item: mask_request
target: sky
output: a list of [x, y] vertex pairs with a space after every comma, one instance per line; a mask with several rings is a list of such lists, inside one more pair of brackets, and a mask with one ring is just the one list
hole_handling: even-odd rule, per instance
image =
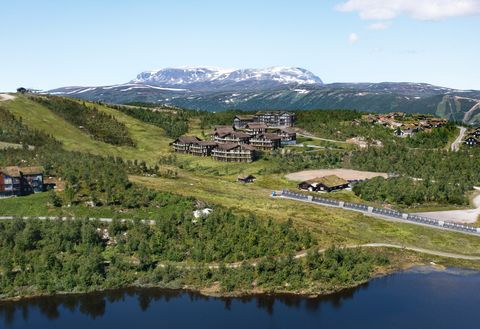
[[127, 82], [143, 71], [167, 67], [198, 66], [237, 68], [261, 68], [273, 66], [295, 66], [310, 70], [325, 82], [371, 82], [394, 81], [423, 82], [460, 89], [480, 89], [480, 0], [227, 0], [100, 0], [3, 0], [0, 4], [0, 91], [12, 91], [21, 86], [43, 90], [66, 86], [88, 86], [107, 85]]

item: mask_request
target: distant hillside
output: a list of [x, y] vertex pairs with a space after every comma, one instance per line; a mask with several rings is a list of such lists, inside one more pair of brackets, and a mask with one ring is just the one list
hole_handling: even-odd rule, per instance
[[47, 93], [89, 100], [116, 103], [143, 102], [164, 104], [187, 108], [211, 111], [221, 111], [231, 109], [249, 110], [292, 109], [308, 110], [321, 108], [328, 109], [344, 108], [383, 113], [397, 111], [435, 114], [444, 118], [474, 124], [480, 124], [480, 91], [470, 90], [459, 90], [418, 83], [345, 83], [323, 84], [321, 79], [304, 69], [298, 68], [279, 68], [240, 70], [224, 70], [201, 68], [190, 68], [186, 69], [166, 69], [141, 73], [129, 83], [110, 86], [90, 87], [65, 87], [48, 91]]

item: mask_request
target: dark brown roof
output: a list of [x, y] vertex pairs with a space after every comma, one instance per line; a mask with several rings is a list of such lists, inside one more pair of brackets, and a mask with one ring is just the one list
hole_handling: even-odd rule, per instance
[[237, 131], [233, 131], [225, 133], [220, 132], [216, 132], [215, 135], [217, 135], [221, 138], [223, 138], [226, 136], [230, 135], [235, 138], [241, 139], [245, 139], [250, 138], [250, 135], [247, 134], [243, 132]]
[[192, 144], [201, 141], [198, 137], [194, 136], [181, 136], [177, 139], [180, 143], [187, 144]]
[[260, 139], [277, 140], [281, 139], [281, 136], [278, 135], [273, 133], [262, 133], [264, 134], [259, 134], [259, 135], [253, 138], [253, 140]]
[[235, 118], [237, 118], [241, 120], [247, 121], [255, 119], [254, 118], [254, 116], [252, 115], [236, 115]]
[[214, 129], [214, 134], [215, 132], [224, 133], [233, 132], [234, 130], [234, 128], [230, 126], [215, 126]]
[[251, 136], [243, 132], [238, 131], [234, 131], [236, 132], [229, 133], [233, 136], [237, 138], [248, 138]]
[[219, 144], [218, 147], [219, 149], [227, 151], [232, 150], [236, 148], [240, 148], [242, 150], [248, 150], [253, 151], [256, 149], [252, 146], [247, 144], [225, 143], [223, 144]]
[[218, 145], [218, 143], [213, 141], [200, 141], [195, 144], [197, 144], [203, 146], [214, 146]]
[[267, 127], [267, 125], [265, 123], [261, 122], [251, 122], [253, 123], [248, 123], [246, 126], [246, 128], [256, 129], [260, 129], [261, 128], [266, 129]]

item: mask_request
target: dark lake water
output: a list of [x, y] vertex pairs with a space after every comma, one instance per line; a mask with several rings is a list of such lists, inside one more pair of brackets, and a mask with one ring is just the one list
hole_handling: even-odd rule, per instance
[[323, 298], [313, 299], [285, 296], [262, 296], [229, 299], [209, 298], [188, 292], [153, 289], [129, 289], [77, 296], [44, 297], [25, 301], [0, 304], [0, 328], [33, 328], [37, 329], [60, 328], [102, 329], [109, 328], [121, 329], [126, 328], [239, 328], [246, 329], [263, 328], [335, 328], [350, 329], [398, 328], [407, 329], [430, 328], [441, 329], [480, 328], [480, 273], [459, 273], [459, 269], [446, 272], [428, 272], [417, 270], [397, 274], [374, 280], [362, 287]]

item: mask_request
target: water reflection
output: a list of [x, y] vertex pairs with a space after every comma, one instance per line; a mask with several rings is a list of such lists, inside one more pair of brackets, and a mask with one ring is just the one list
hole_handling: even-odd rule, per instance
[[[422, 273], [414, 272], [397, 274], [389, 277], [378, 279], [354, 289], [345, 290], [340, 293], [316, 298], [305, 298], [289, 295], [261, 295], [236, 298], [217, 298], [204, 296], [193, 292], [152, 288], [131, 288], [79, 295], [64, 295], [34, 298], [15, 302], [0, 303], [0, 322], [8, 328], [14, 324], [19, 328], [24, 328], [31, 317], [32, 323], [60, 320], [68, 326], [70, 321], [81, 321], [73, 324], [89, 326], [87, 319], [96, 320], [101, 318], [111, 324], [111, 317], [121, 316], [127, 309], [129, 314], [136, 315], [155, 323], [160, 319], [164, 321], [177, 321], [178, 314], [198, 311], [203, 317], [203, 312], [213, 312], [214, 316], [237, 320], [236, 327], [240, 327], [253, 314], [265, 321], [254, 324], [261, 329], [263, 325], [272, 325], [267, 321], [285, 321], [294, 318], [311, 327], [317, 327], [317, 321], [322, 321], [325, 326], [331, 325], [330, 318], [340, 322], [334, 328], [356, 327], [355, 317], [364, 322], [370, 310], [382, 308], [387, 320], [389, 310], [394, 316], [401, 307], [412, 307], [405, 310], [411, 312], [417, 324], [421, 322], [416, 310], [432, 308], [432, 313], [425, 312], [424, 323], [431, 323], [430, 314], [434, 313], [447, 316], [457, 300], [461, 300], [463, 305], [459, 310], [469, 314], [464, 305], [475, 305], [480, 303], [480, 274], [468, 276], [449, 273]], [[210, 324], [215, 325], [212, 318], [206, 319], [192, 315], [192, 324], [206, 327]], [[368, 323], [372, 329], [379, 323]], [[435, 305], [431, 303], [442, 299], [440, 304]], [[340, 323], [349, 317], [349, 323]], [[442, 292], [438, 287], [446, 287]], [[85, 319], [78, 320], [81, 314]], [[219, 307], [225, 311], [219, 313]], [[126, 326], [131, 323], [119, 323]], [[440, 308], [446, 308], [444, 313]]]
[[276, 303], [282, 304], [290, 308], [305, 308], [312, 312], [317, 312], [322, 303], [330, 303], [336, 308], [341, 307], [342, 302], [353, 298], [358, 290], [368, 288], [368, 283], [358, 288], [345, 290], [339, 293], [317, 298], [307, 298], [291, 295], [258, 295], [235, 298], [217, 298], [205, 296], [194, 292], [153, 288], [133, 288], [113, 290], [98, 293], [63, 295], [39, 297], [12, 302], [0, 303], [0, 316], [6, 325], [13, 323], [15, 316], [21, 316], [23, 320], [28, 320], [30, 310], [37, 309], [48, 319], [54, 320], [60, 317], [62, 308], [72, 313], [78, 312], [92, 319], [96, 319], [105, 315], [107, 305], [125, 301], [126, 297], [136, 298], [140, 310], [146, 313], [153, 302], [169, 302], [176, 299], [187, 298], [192, 302], [207, 301], [213, 299], [222, 301], [226, 311], [230, 311], [234, 301], [246, 304], [254, 302], [257, 308], [273, 316]]

